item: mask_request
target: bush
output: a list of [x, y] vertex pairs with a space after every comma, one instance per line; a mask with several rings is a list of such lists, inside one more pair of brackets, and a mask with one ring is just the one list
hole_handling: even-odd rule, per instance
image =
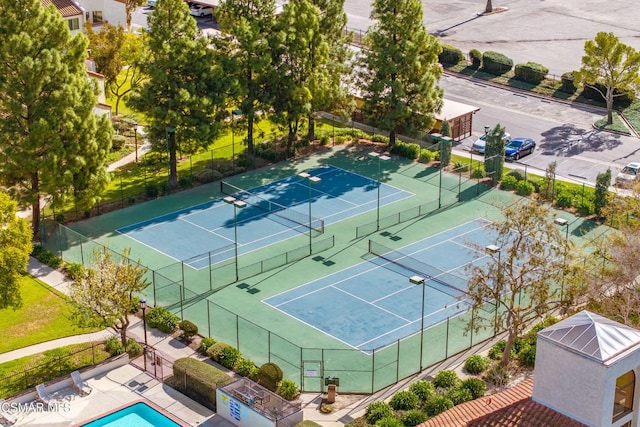
[[525, 366], [532, 368], [535, 366], [536, 346], [534, 345], [527, 344], [519, 351], [517, 356], [520, 362]]
[[58, 268], [63, 264], [63, 260], [52, 252], [45, 249], [40, 245], [34, 245], [32, 249], [31, 255], [33, 256], [41, 262], [45, 264], [54, 269]]
[[367, 406], [365, 413], [365, 418], [369, 424], [376, 424], [380, 420], [386, 417], [394, 416], [393, 415], [394, 412], [392, 408], [388, 403], [382, 401], [378, 401], [372, 403]]
[[213, 182], [219, 180], [224, 176], [219, 171], [210, 169], [203, 169], [194, 173], [194, 180], [198, 182], [203, 184]]
[[330, 139], [328, 135], [322, 135], [319, 140], [319, 142], [321, 146], [325, 146], [329, 144]]
[[451, 370], [443, 370], [438, 372], [432, 382], [435, 387], [439, 388], [450, 389], [458, 385], [460, 380], [455, 371]]
[[371, 138], [372, 143], [373, 142], [377, 142], [387, 144], [389, 143], [389, 137], [382, 135], [378, 134], [374, 134]]
[[482, 54], [479, 50], [475, 49], [471, 49], [469, 53], [469, 56], [471, 60], [472, 67], [477, 69], [481, 67], [482, 63]]
[[526, 196], [530, 196], [534, 191], [534, 185], [528, 181], [522, 180], [523, 181], [518, 181], [516, 185], [516, 192], [518, 195], [526, 197]]
[[223, 342], [216, 342], [207, 349], [207, 355], [213, 360], [219, 363], [226, 368], [231, 369], [235, 366], [236, 362], [240, 359], [241, 355], [239, 350], [227, 343]]
[[464, 55], [461, 50], [450, 45], [442, 44], [442, 50], [439, 55], [438, 59], [441, 64], [451, 65], [455, 65], [462, 61], [466, 60], [465, 59]]
[[76, 281], [83, 277], [85, 269], [83, 265], [79, 263], [67, 263], [69, 264], [65, 264], [65, 270], [66, 274], [71, 280]]
[[549, 71], [548, 68], [540, 64], [532, 62], [528, 62], [523, 64], [516, 64], [514, 72], [516, 79], [536, 85], [542, 82], [546, 77]]
[[454, 406], [468, 401], [473, 400], [473, 395], [467, 388], [458, 387], [448, 391], [445, 396], [452, 401]]
[[424, 163], [430, 163], [433, 159], [433, 152], [430, 151], [425, 149], [421, 149], [420, 152], [419, 158], [419, 162]]
[[568, 192], [558, 192], [556, 195], [556, 206], [562, 208], [568, 208], [572, 206], [573, 204], [573, 195]]
[[173, 379], [170, 384], [176, 389], [187, 396], [208, 408], [214, 411], [216, 410], [216, 389], [232, 382], [234, 380], [222, 371], [206, 363], [193, 358], [188, 357], [175, 360], [173, 367]]
[[179, 327], [183, 332], [183, 337], [188, 340], [191, 340], [194, 336], [198, 334], [198, 327], [192, 322], [188, 320], [184, 320], [179, 323]]
[[416, 394], [421, 401], [425, 402], [435, 394], [435, 388], [431, 382], [424, 380], [419, 380], [409, 385], [409, 390]]
[[505, 191], [511, 191], [515, 190], [519, 182], [516, 177], [512, 176], [505, 176], [502, 180], [500, 186], [501, 189]]
[[453, 402], [445, 396], [438, 396], [433, 397], [426, 402], [424, 408], [425, 411], [428, 416], [431, 417], [435, 416], [450, 409], [454, 406]]
[[585, 200], [578, 204], [577, 209], [579, 215], [584, 216], [589, 216], [595, 213], [595, 207], [593, 202], [588, 200]]
[[469, 170], [469, 164], [464, 162], [459, 162], [459, 161], [454, 163], [454, 168], [455, 172], [460, 173], [468, 172]]
[[420, 410], [413, 409], [404, 413], [401, 418], [402, 425], [409, 427], [413, 427], [425, 422], [428, 418], [426, 414]]
[[507, 172], [506, 176], [511, 176], [515, 177], [518, 181], [521, 181], [525, 179], [526, 175], [525, 171], [521, 169], [513, 169], [508, 172]]
[[413, 143], [406, 143], [399, 141], [397, 141], [390, 150], [391, 154], [398, 155], [410, 159], [418, 159], [420, 152], [420, 145]]
[[509, 381], [510, 377], [504, 368], [499, 365], [497, 365], [488, 370], [484, 378], [488, 382], [498, 387], [505, 386]]
[[375, 426], [378, 427], [404, 427], [403, 423], [397, 418], [393, 416], [389, 416], [383, 418], [377, 422], [376, 422]]
[[201, 340], [199, 348], [199, 351], [205, 354], [207, 354], [207, 350], [214, 344], [216, 343], [215, 339], [214, 339], [210, 337], [206, 337]]
[[147, 198], [149, 198], [153, 199], [158, 197], [160, 192], [159, 187], [155, 182], [149, 182], [145, 187], [145, 194]]
[[120, 339], [114, 336], [107, 338], [104, 344], [106, 351], [112, 356], [123, 354], [125, 351]]
[[273, 363], [265, 363], [259, 368], [257, 376], [257, 382], [262, 385], [266, 388], [274, 392], [277, 390], [279, 384], [283, 378], [283, 373], [281, 368], [277, 364]]
[[180, 321], [179, 317], [173, 314], [168, 310], [163, 307], [157, 306], [150, 309], [146, 316], [146, 320], [147, 324], [151, 327], [156, 328], [162, 332], [166, 333], [170, 333], [174, 332], [177, 328]]
[[486, 389], [486, 383], [482, 380], [478, 378], [469, 378], [462, 381], [461, 386], [462, 387], [470, 391], [471, 394], [474, 400], [485, 395]]
[[485, 172], [484, 167], [480, 166], [481, 167], [474, 167], [474, 168], [471, 172], [471, 178], [477, 179], [481, 179], [485, 177]]
[[278, 390], [278, 395], [289, 401], [293, 400], [299, 395], [299, 391], [298, 387], [292, 380], [288, 379], [281, 380]]
[[513, 61], [505, 55], [500, 53], [491, 51], [488, 51], [483, 54], [482, 59], [482, 70], [488, 73], [496, 75], [500, 75], [504, 74], [508, 72], [512, 69], [513, 65]]
[[112, 151], [118, 151], [122, 149], [125, 144], [126, 140], [125, 136], [116, 134], [115, 133], [112, 137]]
[[241, 357], [236, 363], [236, 372], [241, 376], [251, 379], [255, 379], [257, 375], [258, 369], [253, 361]]
[[[500, 360], [506, 347], [506, 341], [502, 340], [494, 344], [491, 348], [488, 353], [489, 358], [493, 360]], [[512, 350], [512, 356], [516, 356], [513, 352], [513, 348]]]
[[419, 399], [416, 394], [409, 390], [405, 390], [396, 393], [392, 397], [389, 403], [391, 407], [395, 410], [408, 410], [417, 408], [418, 403]]
[[142, 354], [143, 352], [143, 347], [139, 343], [134, 340], [130, 338], [127, 341], [127, 348], [126, 350], [130, 357], [134, 358]]
[[576, 89], [577, 89], [574, 83], [575, 78], [574, 71], [569, 71], [571, 72], [566, 72], [562, 74], [561, 79], [561, 85], [560, 90], [566, 93], [571, 94], [575, 93]]
[[486, 357], [479, 355], [472, 355], [465, 361], [464, 368], [468, 373], [473, 374], [478, 374], [486, 370], [489, 366], [490, 362]]

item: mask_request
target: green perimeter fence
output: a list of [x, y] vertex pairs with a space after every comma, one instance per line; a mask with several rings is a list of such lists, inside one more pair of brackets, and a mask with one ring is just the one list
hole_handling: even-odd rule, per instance
[[[374, 393], [405, 378], [446, 359], [494, 336], [500, 332], [490, 328], [482, 329], [479, 325], [495, 324], [494, 318], [497, 313], [495, 306], [489, 303], [479, 310], [468, 310], [386, 346], [369, 350], [349, 348], [311, 348], [301, 347], [281, 336], [208, 300], [206, 309], [208, 318], [207, 331], [209, 336], [232, 345], [239, 349], [244, 356], [258, 365], [269, 362], [277, 363], [283, 369], [284, 377], [296, 382], [304, 392], [325, 392], [324, 378], [330, 377], [339, 379], [340, 391], [344, 393]], [[462, 301], [458, 304], [467, 304]]]

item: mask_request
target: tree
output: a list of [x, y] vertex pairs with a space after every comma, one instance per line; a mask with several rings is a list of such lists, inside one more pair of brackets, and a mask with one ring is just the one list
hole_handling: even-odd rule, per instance
[[485, 148], [485, 157], [484, 162], [486, 174], [491, 178], [492, 185], [496, 185], [502, 178], [504, 162], [504, 153], [505, 129], [498, 124], [486, 135]]
[[498, 248], [488, 253], [490, 260], [486, 263], [469, 264], [469, 279], [468, 295], [472, 302], [473, 309], [478, 310], [490, 303], [496, 303], [495, 314], [486, 317], [476, 315], [471, 326], [477, 329], [492, 325], [497, 330], [507, 330], [508, 336], [501, 364], [505, 368], [510, 360], [511, 350], [516, 339], [520, 337], [530, 323], [560, 305], [557, 285], [564, 279], [563, 274], [572, 263], [572, 242], [566, 239], [560, 228], [555, 224], [548, 208], [528, 199], [523, 199], [518, 202], [502, 208], [503, 218], [499, 221], [492, 223], [487, 227], [497, 235], [494, 245]]
[[129, 33], [125, 33], [123, 43], [121, 47], [120, 56], [123, 67], [119, 72], [115, 79], [109, 86], [108, 90], [115, 99], [115, 115], [119, 115], [119, 106], [121, 101], [131, 92], [137, 89], [144, 80], [144, 75], [140, 70], [140, 65], [145, 55], [141, 37]]
[[121, 256], [106, 248], [104, 249], [96, 249], [93, 253], [93, 261], [90, 267], [84, 271], [80, 278], [71, 284], [70, 298], [76, 305], [76, 315], [82, 325], [88, 325], [98, 324], [102, 326], [111, 327], [120, 335], [123, 347], [127, 348], [127, 329], [130, 324], [129, 315], [138, 309], [138, 301], [136, 295], [142, 292], [150, 283], [143, 277], [148, 270], [139, 263], [129, 259], [130, 249], [125, 249]]
[[172, 189], [178, 186], [177, 167], [177, 152], [191, 154], [208, 145], [220, 132], [222, 119], [227, 116], [226, 107], [228, 92], [231, 83], [222, 64], [223, 58], [216, 57], [216, 52], [208, 47], [210, 41], [200, 33], [186, 3], [181, 0], [160, 0], [148, 19], [149, 31], [144, 33], [144, 51], [148, 54], [139, 66], [146, 78], [130, 95], [130, 104], [137, 110], [145, 113], [147, 117], [147, 134], [154, 151], [169, 153], [169, 184]]
[[96, 33], [93, 30], [91, 23], [88, 22], [85, 29], [89, 40], [89, 47], [91, 51], [91, 56], [95, 62], [96, 66], [96, 71], [105, 76], [105, 89], [107, 92], [117, 79], [118, 76], [124, 65], [122, 60], [121, 53], [125, 38], [125, 34], [124, 29], [120, 26], [115, 26], [108, 23], [104, 23], [100, 31]]
[[575, 76], [574, 84], [590, 87], [597, 92], [605, 99], [607, 111], [607, 125], [613, 124], [613, 108], [614, 98], [623, 95], [627, 92], [640, 90], [640, 53], [630, 46], [621, 43], [613, 33], [599, 32], [593, 40], [588, 40], [584, 45], [585, 54], [582, 58], [582, 66]]
[[423, 23], [422, 4], [416, 0], [403, 0], [391, 2], [383, 0], [375, 0], [371, 17], [374, 23], [367, 33], [361, 59], [362, 68], [358, 74], [359, 86], [362, 94], [364, 115], [370, 123], [389, 132], [389, 144], [394, 145], [399, 131], [410, 135], [431, 129], [435, 121], [433, 114], [441, 110], [443, 90], [437, 86], [443, 70], [437, 61], [441, 48], [436, 38], [427, 33]]
[[[221, 38], [216, 38], [215, 45], [222, 53], [226, 53], [231, 63], [232, 75], [237, 81], [237, 90], [236, 101], [238, 107], [247, 121], [247, 151], [252, 156], [254, 152], [254, 124], [260, 111], [268, 111], [270, 107], [270, 82], [268, 77], [271, 64], [271, 53], [269, 47], [269, 41], [272, 34], [275, 20], [275, 0], [227, 0], [220, 5], [216, 14], [222, 34]], [[223, 40], [224, 37], [232, 38], [233, 42]]]
[[130, 29], [131, 25], [132, 16], [132, 12], [138, 7], [143, 6], [146, 2], [146, 0], [125, 0], [125, 7], [126, 21], [127, 29]]
[[0, 190], [0, 310], [10, 307], [17, 308], [21, 306], [20, 285], [20, 279], [26, 270], [29, 257], [32, 250], [31, 238], [32, 234], [27, 221], [16, 216], [16, 210], [17, 204], [4, 192]]
[[286, 3], [281, 14], [277, 16], [275, 31], [272, 40], [273, 72], [271, 76], [273, 93], [272, 97], [273, 107], [272, 121], [287, 127], [288, 133], [287, 143], [289, 148], [297, 137], [298, 130], [303, 119], [309, 116], [312, 112], [313, 86], [317, 71], [328, 59], [329, 53], [329, 47], [320, 30], [320, 10], [309, 0], [299, 0]]
[[607, 205], [609, 201], [609, 187], [611, 183], [611, 169], [609, 169], [603, 173], [598, 173], [596, 180], [594, 208], [596, 215], [602, 218], [603, 211]]
[[447, 137], [451, 137], [451, 129], [449, 121], [445, 118], [442, 122], [440, 131], [441, 135]]
[[88, 78], [85, 64], [88, 42], [83, 34], [72, 36], [67, 23], [53, 6], [44, 9], [39, 0], [28, 0], [17, 2], [10, 0], [0, 0], [0, 102], [0, 150], [3, 154], [3, 160], [0, 164], [0, 184], [9, 189], [20, 206], [30, 204], [32, 208], [32, 231], [37, 235], [40, 219], [40, 200], [46, 195], [52, 196], [54, 206], [71, 198], [80, 210], [92, 206], [105, 188], [108, 180], [104, 163], [110, 147], [113, 130], [107, 116], [95, 116], [93, 110], [98, 101], [95, 82]]

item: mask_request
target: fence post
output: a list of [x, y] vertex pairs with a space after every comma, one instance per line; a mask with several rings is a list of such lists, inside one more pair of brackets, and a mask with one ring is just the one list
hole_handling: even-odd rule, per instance
[[445, 359], [448, 358], [448, 354], [449, 338], [449, 317], [447, 317], [446, 324], [446, 334], [445, 353]]
[[398, 339], [396, 343], [397, 347], [396, 362], [396, 378], [395, 382], [396, 384], [399, 380], [399, 375], [400, 355], [400, 339]]
[[154, 302], [154, 306], [157, 306], [157, 296], [156, 287], [155, 274], [155, 270], [152, 270], [152, 275], [153, 291], [154, 295], [153, 298]]
[[209, 266], [208, 264], [209, 271], [209, 275], [210, 289], [211, 291], [213, 287], [212, 276], [212, 272], [211, 255], [211, 251], [209, 251], [208, 255], [209, 261]]
[[371, 392], [373, 395], [375, 388], [375, 356], [376, 350], [374, 347], [372, 354], [372, 362], [371, 379], [372, 377], [371, 386]]
[[207, 321], [208, 333], [208, 337], [211, 337], [211, 327], [210, 308], [210, 301], [207, 300]]

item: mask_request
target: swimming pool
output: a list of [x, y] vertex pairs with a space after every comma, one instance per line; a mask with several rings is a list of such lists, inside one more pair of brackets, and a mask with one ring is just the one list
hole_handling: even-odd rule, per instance
[[138, 402], [92, 421], [86, 424], [82, 424], [82, 427], [181, 427], [181, 425], [150, 406], [143, 402]]

